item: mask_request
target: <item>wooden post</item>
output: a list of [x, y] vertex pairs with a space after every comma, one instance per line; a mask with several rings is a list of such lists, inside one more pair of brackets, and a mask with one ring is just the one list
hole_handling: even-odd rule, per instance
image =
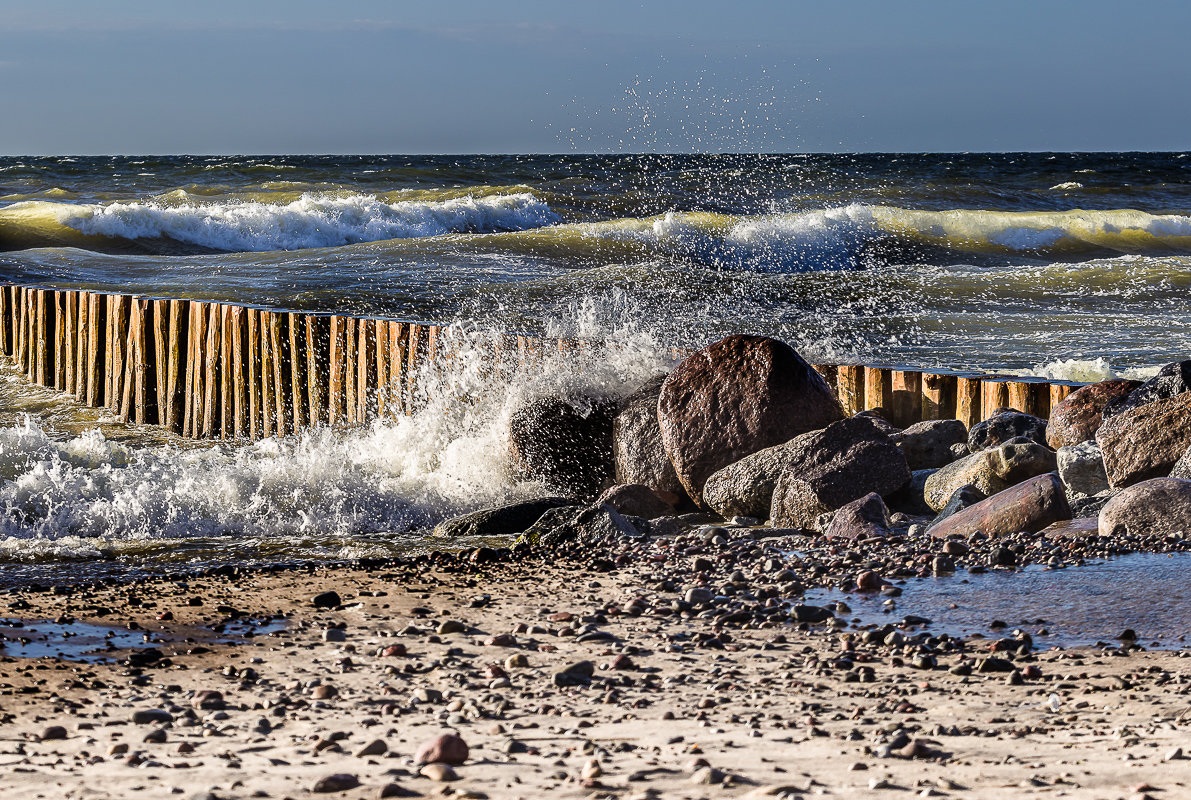
[[11, 286], [0, 286], [0, 354], [7, 356], [10, 354], [10, 336], [12, 312], [11, 296], [10, 292]]
[[920, 372], [907, 370], [893, 370], [891, 378], [892, 390], [890, 400], [892, 418], [890, 420], [894, 425], [900, 428], [905, 428], [922, 420], [922, 395], [921, 390], [922, 376]]
[[66, 318], [66, 296], [68, 292], [61, 290], [57, 290], [50, 293], [53, 301], [51, 307], [53, 319], [52, 325], [53, 347], [53, 377], [52, 384], [57, 391], [64, 391], [66, 387], [66, 342], [69, 336], [69, 330]]
[[957, 418], [956, 400], [957, 380], [955, 375], [936, 374], [924, 373], [922, 377], [922, 420], [936, 420]]
[[124, 391], [128, 321], [128, 310], [127, 297], [119, 295], [108, 295], [108, 343], [106, 368], [107, 388], [105, 394], [105, 406], [113, 412], [119, 414]]
[[865, 366], [865, 397], [864, 410], [872, 410], [878, 412], [882, 417], [889, 418], [892, 390], [892, 370], [887, 368], [872, 366]]
[[87, 373], [86, 402], [88, 406], [95, 408], [101, 407], [105, 401], [104, 387], [106, 383], [106, 359], [107, 343], [105, 334], [107, 329], [106, 320], [107, 305], [104, 297], [95, 293], [88, 293], [88, 310], [86, 355]]
[[982, 419], [989, 419], [998, 408], [1009, 407], [1009, 390], [1008, 383], [1003, 377], [990, 377], [981, 381], [981, 409]]
[[86, 403], [88, 366], [88, 334], [90, 310], [90, 293], [80, 291], [77, 295], [77, 311], [74, 330], [74, 357], [75, 363], [74, 368], [75, 376], [74, 389], [73, 393], [76, 401], [80, 403]]
[[957, 376], [957, 391], [956, 418], [965, 424], [969, 429], [984, 418], [981, 415], [981, 381], [978, 377]]
[[291, 312], [287, 314], [286, 323], [288, 338], [290, 398], [290, 404], [292, 416], [292, 432], [296, 434], [307, 426], [308, 414], [304, 398], [306, 383], [304, 369], [304, 345], [303, 328], [301, 315]]
[[246, 362], [250, 361], [248, 349], [246, 345], [245, 320], [247, 309], [241, 306], [233, 306], [230, 311], [228, 337], [231, 341], [232, 353], [231, 363], [233, 403], [233, 434], [236, 439], [244, 439], [249, 437], [249, 402], [248, 398], [249, 384], [246, 375]]
[[376, 343], [375, 347], [376, 363], [376, 401], [377, 417], [382, 418], [389, 414], [389, 391], [391, 379], [389, 364], [390, 351], [389, 342], [389, 322], [384, 320], [376, 320], [375, 325], [375, 331]]
[[358, 320], [349, 316], [345, 321], [344, 372], [343, 382], [344, 390], [344, 422], [354, 425], [358, 423], [357, 382], [357, 366], [358, 354], [356, 341]]
[[150, 348], [150, 338], [149, 333], [151, 309], [149, 299], [134, 296], [131, 300], [130, 330], [129, 337], [130, 364], [132, 368], [132, 374], [127, 391], [131, 390], [132, 398], [132, 409], [124, 411], [133, 417], [137, 424], [142, 425], [157, 420], [157, 410], [156, 373], [159, 369], [154, 352]]
[[259, 340], [261, 383], [262, 436], [267, 438], [273, 435], [275, 424], [275, 394], [273, 361], [275, 355], [272, 351], [269, 333], [269, 322], [270, 312], [261, 309], [259, 316]]
[[34, 317], [35, 323], [35, 330], [33, 337], [35, 344], [35, 364], [32, 379], [37, 385], [53, 387], [50, 344], [53, 338], [49, 330], [49, 310], [47, 306], [51, 301], [47, 296], [47, 290], [37, 289], [35, 293], [36, 308]]
[[331, 315], [330, 320], [328, 402], [328, 416], [329, 424], [333, 426], [340, 424], [344, 421], [343, 417], [344, 403], [343, 392], [344, 370], [344, 352], [346, 344], [345, 318], [338, 315]]
[[283, 316], [281, 312], [270, 312], [268, 316], [268, 331], [272, 360], [273, 378], [272, 382], [276, 433], [280, 436], [285, 435], [289, 426], [286, 410], [288, 371], [285, 362], [288, 355], [285, 351], [285, 340], [281, 329]]
[[233, 306], [228, 304], [221, 307], [219, 317], [221, 335], [220, 376], [220, 409], [219, 428], [220, 438], [227, 440], [235, 438], [235, 395], [237, 384], [242, 383], [234, 369], [236, 361], [231, 315]]
[[1008, 381], [1009, 406], [1025, 413], [1044, 418], [1048, 418], [1050, 405], [1049, 387], [1044, 381], [1036, 380]]
[[309, 408], [309, 421], [312, 428], [324, 424], [327, 420], [324, 404], [323, 390], [327, 379], [327, 359], [318, 357], [320, 353], [326, 352], [326, 348], [321, 346], [325, 329], [323, 322], [311, 313], [305, 320], [307, 383], [307, 389]]
[[222, 314], [222, 305], [217, 303], [206, 303], [207, 318], [206, 322], [205, 369], [203, 403], [203, 413], [200, 433], [203, 438], [215, 438], [220, 429], [221, 350]]
[[246, 374], [248, 401], [248, 420], [249, 438], [253, 440], [258, 439], [263, 428], [262, 392], [260, 374], [260, 358], [261, 352], [259, 326], [260, 310], [248, 307], [246, 319]]
[[357, 372], [356, 376], [357, 388], [357, 411], [356, 420], [359, 425], [365, 423], [369, 417], [369, 402], [374, 393], [376, 385], [373, 379], [373, 367], [376, 357], [377, 345], [374, 320], [359, 319], [357, 329]]
[[865, 398], [865, 370], [863, 366], [843, 365], [837, 369], [837, 396], [846, 415], [851, 416], [864, 410]]
[[57, 336], [62, 343], [61, 359], [62, 369], [62, 390], [72, 395], [76, 393], [78, 382], [76, 346], [78, 326], [78, 309], [79, 293], [75, 291], [67, 291], [62, 293], [63, 310], [62, 323]]
[[190, 438], [199, 438], [199, 421], [201, 417], [202, 371], [205, 361], [205, 312], [202, 301], [190, 301], [189, 306], [187, 333], [187, 352], [186, 375], [184, 398], [183, 436]]
[[155, 371], [157, 382], [157, 420], [160, 425], [176, 432], [181, 432], [179, 404], [181, 398], [178, 385], [180, 362], [182, 304], [186, 301], [158, 299], [152, 302], [152, 324], [154, 345], [156, 358]]
[[409, 370], [408, 358], [410, 350], [410, 326], [402, 323], [388, 323], [388, 399], [393, 409], [391, 413], [395, 416], [405, 413], [405, 378]]

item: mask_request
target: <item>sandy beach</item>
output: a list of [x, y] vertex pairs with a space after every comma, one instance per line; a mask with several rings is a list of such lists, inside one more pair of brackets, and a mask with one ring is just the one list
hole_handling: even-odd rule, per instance
[[[739, 624], [673, 611], [696, 583], [724, 580], [722, 559], [696, 579], [664, 556], [665, 544], [654, 544], [655, 556], [620, 566], [600, 559], [544, 564], [530, 557], [475, 564], [467, 555], [366, 569], [339, 568], [160, 581], [77, 591], [18, 591], [5, 597], [7, 619], [76, 621], [143, 631], [162, 658], [144, 665], [0, 657], [0, 787], [12, 798], [304, 797], [323, 792], [346, 798], [398, 796], [699, 798], [748, 796], [1173, 798], [1190, 795], [1191, 662], [1185, 652], [1085, 648], [1008, 654], [1013, 672], [982, 672], [996, 638], [957, 643], [921, 670], [905, 645], [866, 642], [861, 630], [747, 620]], [[464, 739], [469, 753], [460, 765], [424, 767], [413, 758], [423, 742], [450, 731]], [[239, 621], [245, 630], [271, 616], [269, 632], [223, 644], [215, 630]], [[782, 585], [752, 578], [749, 589], [780, 591]]]

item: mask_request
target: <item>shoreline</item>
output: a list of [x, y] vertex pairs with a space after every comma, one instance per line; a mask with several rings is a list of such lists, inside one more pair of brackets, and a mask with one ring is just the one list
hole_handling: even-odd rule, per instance
[[[549, 564], [532, 554], [481, 549], [365, 568], [341, 565], [310, 570], [220, 571], [204, 577], [81, 588], [69, 593], [15, 591], [5, 597], [24, 619], [66, 617], [104, 625], [133, 625], [168, 641], [153, 642], [163, 658], [136, 666], [0, 657], [0, 719], [4, 719], [0, 784], [15, 797], [306, 797], [328, 775], [348, 775], [360, 785], [333, 794], [345, 798], [452, 794], [462, 797], [536, 797], [901, 796], [1041, 796], [1174, 796], [1191, 784], [1191, 760], [1171, 755], [1188, 740], [1191, 652], [1115, 648], [1022, 649], [1008, 637], [957, 641], [902, 625], [886, 636], [765, 614], [768, 600], [796, 600], [791, 583], [815, 569], [765, 570], [764, 540], [721, 528], [727, 537], [690, 532], [553, 555]], [[472, 751], [451, 782], [422, 777], [413, 756], [422, 742], [446, 730], [458, 731]], [[227, 618], [284, 618], [285, 629], [227, 644], [200, 641], [193, 633]], [[692, 589], [737, 587], [718, 605]], [[340, 594], [335, 608], [315, 608], [313, 597], [329, 590]]]

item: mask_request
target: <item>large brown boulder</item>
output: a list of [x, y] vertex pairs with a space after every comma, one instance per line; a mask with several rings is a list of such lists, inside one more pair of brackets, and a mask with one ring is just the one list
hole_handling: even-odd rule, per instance
[[1072, 518], [1062, 484], [1056, 475], [1050, 473], [1034, 477], [985, 499], [935, 523], [928, 529], [931, 535], [940, 539], [955, 536], [967, 537], [979, 530], [993, 538], [1024, 531], [1035, 533], [1057, 521]]
[[682, 362], [662, 384], [657, 409], [663, 445], [679, 479], [690, 497], [701, 503], [703, 484], [713, 473], [747, 455], [788, 440], [800, 434], [823, 428], [844, 415], [835, 395], [817, 372], [788, 345], [767, 337], [733, 335], [699, 351]]
[[857, 416], [834, 423], [823, 430], [805, 434], [790, 442], [786, 466], [775, 484], [770, 511], [772, 523], [781, 527], [812, 528], [820, 514], [837, 509], [872, 492], [883, 496], [891, 494], [910, 482], [911, 474], [904, 455], [888, 435], [864, 418]]
[[1128, 394], [1143, 384], [1137, 380], [1113, 379], [1087, 385], [1075, 390], [1052, 408], [1047, 427], [1047, 442], [1052, 449], [1075, 445], [1093, 438], [1103, 421], [1103, 410], [1107, 404]]
[[540, 481], [553, 490], [584, 498], [594, 497], [612, 478], [612, 430], [617, 404], [608, 399], [575, 394], [535, 399], [523, 405], [513, 413], [510, 423], [510, 450], [513, 462], [526, 477]]
[[1096, 435], [1104, 460], [1106, 472], [1110, 485], [1115, 488], [1125, 487], [1151, 478], [1167, 476], [1181, 457], [1191, 446], [1191, 391], [1178, 394], [1139, 405], [1105, 419]]
[[1191, 535], [1191, 481], [1173, 478], [1155, 478], [1138, 483], [1121, 491], [1106, 504], [1099, 514], [1098, 530], [1101, 536], [1126, 535]]
[[615, 479], [618, 484], [640, 484], [660, 493], [669, 503], [676, 503], [683, 494], [683, 488], [665, 450], [658, 420], [658, 398], [666, 376], [661, 375], [647, 382], [622, 400], [613, 425], [613, 454], [615, 470]]

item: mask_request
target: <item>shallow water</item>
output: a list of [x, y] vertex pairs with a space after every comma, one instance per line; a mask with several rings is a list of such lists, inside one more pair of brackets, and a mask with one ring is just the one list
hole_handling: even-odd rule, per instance
[[[895, 623], [910, 614], [932, 620], [926, 630], [958, 636], [980, 635], [996, 637], [1018, 628], [1032, 636], [1036, 647], [1092, 645], [1098, 642], [1119, 643], [1117, 638], [1125, 629], [1133, 629], [1141, 646], [1183, 647], [1191, 631], [1191, 584], [1187, 580], [1191, 554], [1142, 554], [1138, 553], [1059, 570], [1033, 566], [1016, 571], [995, 570], [975, 575], [961, 571], [952, 576], [918, 578], [899, 584], [904, 592], [889, 605], [886, 597], [819, 589], [806, 592], [806, 603], [819, 605], [842, 600], [852, 611], [836, 615], [861, 625]], [[991, 628], [995, 620], [1008, 624], [1006, 631]]]

